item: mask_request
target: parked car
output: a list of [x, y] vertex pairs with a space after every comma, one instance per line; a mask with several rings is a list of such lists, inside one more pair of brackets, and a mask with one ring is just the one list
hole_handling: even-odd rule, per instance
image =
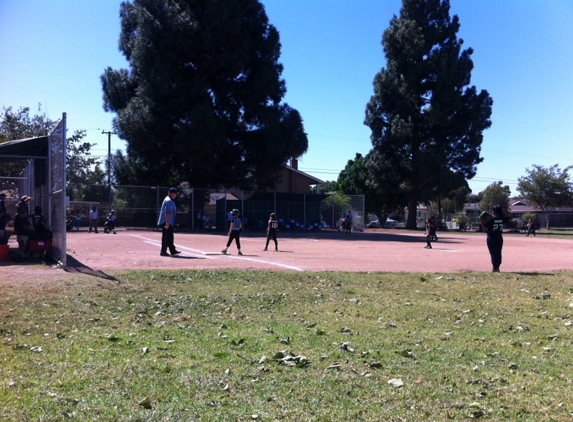
[[378, 216], [375, 214], [369, 213], [367, 217], [368, 221], [366, 227], [371, 228], [380, 228], [380, 222]]
[[398, 221], [388, 218], [387, 219], [384, 225], [384, 228], [396, 228], [398, 225]]

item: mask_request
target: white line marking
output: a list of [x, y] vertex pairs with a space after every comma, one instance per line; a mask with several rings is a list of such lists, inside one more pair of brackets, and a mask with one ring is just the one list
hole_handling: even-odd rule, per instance
[[[210, 259], [221, 259], [223, 256], [227, 259], [240, 259], [240, 260], [256, 262], [268, 265], [276, 266], [301, 272], [305, 270], [298, 267], [293, 266], [260, 259], [246, 257], [244, 256], [234, 256], [229, 254], [225, 255], [222, 254], [218, 255], [209, 255], [213, 253], [212, 251], [205, 251], [188, 247], [177, 245], [178, 249], [180, 249], [191, 252], [191, 255], [195, 255], [204, 257]], [[154, 239], [150, 239], [146, 237], [138, 235], [130, 235], [134, 237], [141, 239], [146, 243], [156, 246], [161, 246], [161, 243]]]
[[259, 259], [238, 256], [226, 255], [226, 256], [230, 258], [235, 259], [250, 261], [262, 263], [269, 265], [272, 265], [288, 269], [290, 269], [301, 272], [304, 271], [303, 269], [289, 265], [272, 262]]

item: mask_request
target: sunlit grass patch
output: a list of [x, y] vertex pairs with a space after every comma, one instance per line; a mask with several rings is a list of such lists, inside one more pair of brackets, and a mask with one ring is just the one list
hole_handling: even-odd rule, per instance
[[571, 420], [572, 348], [573, 275], [568, 272], [522, 275], [513, 274], [299, 273], [224, 270], [218, 271], [133, 271], [114, 274], [118, 282], [78, 275], [75, 281], [16, 284], [0, 292], [1, 331], [0, 362], [0, 415], [7, 420], [193, 420], [216, 421], [245, 420], [436, 420], [478, 418], [493, 420]]

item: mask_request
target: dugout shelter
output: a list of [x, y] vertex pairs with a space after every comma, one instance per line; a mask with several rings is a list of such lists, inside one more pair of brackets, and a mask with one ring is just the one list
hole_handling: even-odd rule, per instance
[[[64, 266], [66, 265], [66, 196], [65, 192], [66, 180], [66, 113], [63, 113], [61, 120], [51, 134], [46, 136], [16, 140], [0, 143], [0, 177], [4, 183], [8, 180], [13, 182], [10, 192], [13, 198], [21, 198], [24, 194], [34, 198], [31, 209], [38, 204], [42, 207], [44, 217], [48, 223], [53, 234], [52, 245], [52, 256]], [[17, 177], [7, 177], [1, 172], [2, 166], [6, 168], [8, 163], [25, 161], [26, 165], [24, 169]], [[11, 214], [14, 210], [8, 210]]]

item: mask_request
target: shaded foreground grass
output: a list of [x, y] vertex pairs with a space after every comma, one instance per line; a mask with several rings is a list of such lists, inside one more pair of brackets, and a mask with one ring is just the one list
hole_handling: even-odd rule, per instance
[[81, 275], [69, 280], [54, 278], [0, 287], [0, 420], [202, 421], [346, 421], [436, 421], [478, 418], [485, 420], [570, 421], [573, 417], [572, 329], [573, 295], [573, 273], [528, 274], [294, 273], [235, 271], [213, 271], [125, 272], [114, 274], [118, 282]]

